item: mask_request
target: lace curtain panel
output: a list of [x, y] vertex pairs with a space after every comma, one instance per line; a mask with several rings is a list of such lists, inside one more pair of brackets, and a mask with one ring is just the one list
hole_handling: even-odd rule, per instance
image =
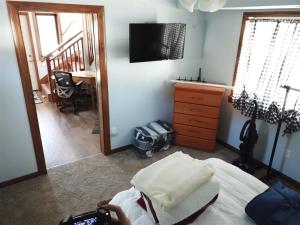
[[300, 109], [299, 92], [290, 91], [286, 106], [286, 110], [282, 116], [281, 111], [283, 104], [286, 90], [280, 86], [287, 85], [300, 90], [300, 19], [282, 19], [254, 18], [246, 21], [244, 33], [236, 75], [236, 79], [233, 94], [233, 106], [246, 116], [251, 116], [254, 109], [253, 100], [256, 100], [258, 104], [257, 118], [262, 119], [269, 123], [277, 123], [279, 119], [283, 118], [287, 125], [285, 129], [285, 133], [291, 133], [300, 130], [300, 116], [299, 111]]

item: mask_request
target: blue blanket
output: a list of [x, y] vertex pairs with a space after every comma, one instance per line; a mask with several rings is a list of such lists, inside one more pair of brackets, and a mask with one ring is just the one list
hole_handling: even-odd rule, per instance
[[255, 221], [257, 225], [300, 225], [300, 194], [284, 186], [282, 183], [278, 182], [263, 193], [257, 196], [251, 201], [248, 204], [245, 209], [245, 210], [249, 217]]

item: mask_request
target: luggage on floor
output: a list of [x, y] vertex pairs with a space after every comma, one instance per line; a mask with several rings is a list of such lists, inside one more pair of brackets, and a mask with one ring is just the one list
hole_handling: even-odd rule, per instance
[[151, 123], [147, 126], [136, 127], [134, 131], [134, 136], [132, 142], [133, 145], [140, 154], [144, 157], [152, 157], [152, 153], [161, 150], [159, 149], [163, 149], [165, 150], [169, 148], [172, 138], [172, 135], [173, 131], [172, 127], [166, 122], [158, 120], [158, 121], [153, 122]]
[[164, 121], [159, 120], [149, 124], [148, 127], [150, 128], [159, 134], [159, 141], [158, 146], [157, 146], [159, 150], [161, 149], [166, 150], [169, 148], [172, 140], [172, 137], [173, 129], [170, 124]]
[[132, 144], [133, 144], [136, 149], [142, 156], [147, 157], [152, 157], [152, 153], [153, 151], [156, 147], [159, 139], [159, 135], [156, 132], [145, 126], [141, 126], [143, 127], [136, 127], [134, 131], [134, 136]]

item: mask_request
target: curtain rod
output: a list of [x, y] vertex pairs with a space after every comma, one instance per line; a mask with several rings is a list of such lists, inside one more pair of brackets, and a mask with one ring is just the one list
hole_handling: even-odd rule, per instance
[[271, 17], [273, 18], [267, 17], [248, 17], [247, 20], [252, 21], [250, 20], [255, 21], [264, 21], [271, 22], [269, 21], [274, 22], [285, 22], [296, 23], [294, 22], [299, 23], [300, 21], [300, 17], [291, 17], [281, 18], [277, 18]]
[[288, 90], [292, 90], [295, 91], [300, 92], [300, 89], [294, 88], [290, 86], [286, 85], [281, 85], [280, 87]]

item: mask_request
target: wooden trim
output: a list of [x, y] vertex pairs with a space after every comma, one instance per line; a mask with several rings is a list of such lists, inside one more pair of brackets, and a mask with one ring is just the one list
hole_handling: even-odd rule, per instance
[[86, 41], [88, 56], [89, 65], [93, 65], [92, 64], [94, 61], [94, 50], [93, 33], [93, 15], [91, 14], [85, 14], [85, 19], [86, 37]]
[[57, 35], [58, 44], [61, 44], [63, 41], [62, 31], [61, 27], [61, 23], [60, 14], [58, 13], [56, 13], [55, 16], [56, 29]]
[[[111, 150], [110, 135], [110, 131], [109, 108], [108, 84], [106, 54], [105, 48], [106, 50], [105, 35], [106, 31], [105, 30], [105, 24], [104, 7], [98, 7], [99, 12], [97, 13], [98, 31], [98, 46], [99, 56], [98, 60], [100, 69], [100, 77], [98, 73], [96, 80], [97, 86], [100, 87], [100, 91], [98, 91], [98, 109], [100, 116], [100, 127], [102, 128], [100, 132], [101, 134], [101, 149], [103, 149], [103, 154], [108, 155]], [[102, 132], [102, 130], [105, 131], [106, 132]]]
[[23, 15], [26, 16], [27, 24], [29, 33], [30, 41], [32, 49], [32, 55], [34, 62], [35, 69], [35, 73], [38, 84], [39, 90], [41, 90], [41, 85], [39, 76], [38, 72], [38, 68], [37, 63], [34, 44], [33, 39], [32, 27], [30, 21], [28, 12], [20, 12], [19, 15]]
[[8, 11], [12, 27], [16, 53], [21, 79], [23, 90], [26, 106], [30, 127], [36, 158], [39, 173], [43, 174], [47, 173], [43, 149], [39, 127], [37, 115], [36, 108], [34, 101], [32, 92], [32, 88], [28, 65], [24, 43], [21, 28], [19, 16], [18, 11], [14, 6], [8, 3]]
[[[239, 40], [237, 53], [234, 71], [232, 83], [232, 86], [236, 85], [235, 84], [238, 65], [240, 58], [241, 48], [243, 40], [246, 21], [250, 19], [252, 17], [300, 17], [300, 11], [275, 11], [273, 12], [244, 12], [243, 15], [242, 23], [241, 28]], [[232, 96], [233, 92], [232, 90], [231, 95], [228, 96], [228, 102], [232, 102]]]
[[44, 156], [36, 109], [32, 93], [32, 89], [24, 43], [22, 35], [19, 16], [19, 12], [24, 11], [62, 12], [85, 13], [95, 13], [97, 16], [98, 34], [99, 44], [99, 64], [97, 69], [100, 73], [96, 80], [98, 86], [102, 86], [98, 92], [98, 99], [101, 104], [99, 104], [99, 117], [101, 125], [100, 128], [101, 137], [100, 142], [100, 151], [105, 155], [109, 155], [111, 150], [110, 139], [109, 110], [108, 85], [106, 56], [104, 12], [104, 7], [102, 6], [83, 5], [65, 4], [56, 4], [48, 3], [8, 1], [7, 4], [13, 35], [18, 63], [25, 101], [30, 127], [38, 169], [38, 174], [47, 174]]
[[8, 0], [7, 3], [9, 4], [13, 7], [18, 11], [26, 11], [39, 12], [66, 13], [94, 13], [99, 14], [100, 10], [104, 10], [104, 6], [96, 5], [86, 5], [74, 4], [54, 3], [37, 2], [23, 1], [10, 1]]
[[39, 172], [35, 172], [33, 173], [19, 177], [6, 181], [0, 183], [0, 188], [3, 188], [10, 185], [14, 184], [30, 179], [34, 178], [43, 174]]
[[247, 19], [247, 16], [244, 12], [243, 16], [241, 29], [240, 34], [238, 46], [238, 49], [236, 59], [235, 65], [233, 78], [232, 85], [234, 86], [236, 80], [236, 76], [239, 60], [240, 58], [241, 48], [243, 40], [244, 33], [245, 27], [245, 23]]
[[[272, 168], [272, 173], [275, 173], [278, 177], [282, 178], [282, 179], [287, 181], [293, 185], [298, 188], [300, 188], [300, 182], [299, 182], [288, 176], [279, 171]], [[226, 148], [233, 152], [237, 154], [239, 154], [239, 149], [238, 149], [231, 145], [219, 139], [218, 138], [217, 142], [222, 145]], [[263, 164], [264, 168], [267, 168], [267, 165], [263, 162], [259, 161], [255, 159], [257, 161], [261, 164]]]
[[134, 145], [130, 144], [128, 145], [127, 145], [120, 147], [112, 149], [109, 154], [110, 155], [120, 152], [127, 150], [133, 147], [133, 146]]

